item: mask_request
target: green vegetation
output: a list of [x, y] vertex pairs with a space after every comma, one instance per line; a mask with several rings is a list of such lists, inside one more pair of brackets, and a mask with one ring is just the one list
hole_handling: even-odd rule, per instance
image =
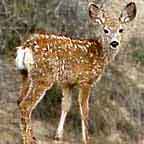
[[134, 35], [134, 37], [130, 39], [129, 43], [129, 47], [132, 48], [132, 57], [135, 61], [139, 63], [144, 64], [144, 49], [143, 51], [144, 47], [143, 37], [135, 37]]
[[144, 64], [144, 50], [138, 50], [132, 53], [134, 54], [132, 55], [135, 61], [136, 60], [137, 62], [141, 62], [139, 63]]

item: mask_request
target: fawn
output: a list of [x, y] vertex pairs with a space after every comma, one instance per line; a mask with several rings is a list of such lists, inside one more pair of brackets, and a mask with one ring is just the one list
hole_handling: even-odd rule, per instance
[[31, 124], [31, 118], [32, 112], [43, 97], [46, 91], [52, 87], [54, 83], [58, 83], [62, 90], [63, 95], [62, 104], [62, 110], [60, 119], [58, 127], [55, 138], [60, 141], [63, 137], [63, 130], [64, 124], [67, 114], [70, 109], [71, 105], [72, 88], [77, 85], [79, 89], [79, 94], [78, 99], [81, 117], [82, 131], [82, 139], [85, 144], [89, 143], [88, 132], [89, 103], [89, 98], [92, 85], [94, 81], [98, 81], [102, 74], [105, 68], [115, 57], [119, 50], [121, 39], [121, 34], [123, 31], [123, 25], [131, 21], [135, 18], [136, 14], [136, 4], [133, 2], [129, 2], [124, 8], [119, 17], [110, 12], [98, 7], [95, 3], [90, 3], [88, 7], [89, 16], [93, 23], [98, 23], [102, 25], [101, 37], [97, 39], [85, 39], [81, 40], [77, 39], [72, 39], [67, 37], [50, 34], [44, 34], [36, 33], [30, 36], [27, 41], [17, 48], [17, 52], [16, 63], [17, 68], [20, 72], [22, 77], [22, 84], [18, 101], [18, 105], [20, 110], [21, 121], [21, 125], [23, 144], [35, 144], [37, 143], [36, 139], [33, 135]]

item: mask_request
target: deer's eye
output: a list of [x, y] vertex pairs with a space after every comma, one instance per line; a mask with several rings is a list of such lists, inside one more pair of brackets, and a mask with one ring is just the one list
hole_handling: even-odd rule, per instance
[[120, 29], [119, 32], [119, 33], [123, 33], [124, 29]]
[[108, 34], [109, 32], [109, 30], [105, 29], [104, 28], [104, 33]]

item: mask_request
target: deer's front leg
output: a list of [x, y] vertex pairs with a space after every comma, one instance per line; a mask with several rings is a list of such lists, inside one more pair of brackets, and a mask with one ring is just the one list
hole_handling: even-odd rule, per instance
[[36, 140], [34, 136], [33, 136], [31, 124], [31, 115], [33, 110], [37, 105], [40, 101], [44, 95], [47, 88], [47, 83], [44, 81], [34, 81], [36, 82], [32, 82], [29, 84], [29, 88], [27, 92], [26, 98], [22, 98], [24, 99], [19, 103], [20, 114], [21, 120], [21, 124], [22, 136], [23, 144], [36, 144]]
[[62, 103], [61, 107], [62, 107], [60, 120], [59, 123], [56, 134], [55, 139], [57, 140], [61, 140], [63, 137], [64, 125], [67, 114], [69, 112], [71, 105], [71, 98], [72, 94], [71, 87], [67, 85], [63, 87], [62, 90], [63, 96]]
[[91, 86], [90, 84], [84, 84], [80, 86], [79, 95], [79, 100], [78, 98], [79, 104], [81, 117], [82, 131], [82, 139], [84, 143], [85, 144], [87, 144], [89, 139], [88, 138], [88, 124], [89, 108], [89, 98]]

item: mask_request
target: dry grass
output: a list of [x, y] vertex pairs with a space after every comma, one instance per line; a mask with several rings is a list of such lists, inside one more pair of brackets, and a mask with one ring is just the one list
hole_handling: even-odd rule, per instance
[[[144, 125], [144, 69], [143, 65], [144, 53], [144, 45], [143, 41], [144, 37], [144, 12], [143, 8], [144, 2], [143, 0], [135, 0], [138, 8], [138, 14], [136, 20], [128, 26], [126, 26], [127, 30], [126, 34], [123, 39], [124, 41], [121, 52], [114, 62], [108, 68], [100, 83], [94, 85], [91, 99], [90, 126], [91, 137], [92, 143], [101, 144], [143, 144], [144, 135], [143, 131]], [[0, 51], [3, 55], [4, 59], [10, 61], [4, 61], [1, 54], [0, 57], [0, 132], [0, 144], [20, 144], [21, 142], [19, 123], [19, 113], [16, 102], [18, 91], [20, 78], [19, 78], [14, 66], [14, 53], [12, 53], [12, 58], [9, 58], [7, 54], [15, 51], [14, 47], [20, 44], [26, 35], [35, 29], [40, 28], [53, 32], [65, 32], [65, 35], [77, 38], [80, 37], [86, 38], [87, 37], [94, 37], [98, 32], [94, 26], [87, 22], [87, 17], [86, 8], [87, 2], [80, 0], [79, 1], [73, 0], [71, 2], [63, 3], [66, 0], [56, 1], [36, 1], [34, 4], [34, 1], [10, 1], [0, 1], [0, 11], [3, 15], [0, 15]], [[61, 95], [60, 92], [53, 89], [43, 101], [39, 105], [33, 115], [33, 125], [40, 144], [56, 143], [52, 139], [58, 122], [60, 111], [60, 99]], [[77, 103], [74, 100], [73, 108], [68, 117], [66, 125], [65, 137], [66, 137], [64, 144], [74, 143], [75, 144], [79, 144], [81, 136], [80, 124], [80, 120]], [[56, 17], [54, 8], [57, 8], [58, 15]], [[112, 1], [107, 1], [108, 5]], [[78, 93], [74, 90], [74, 95]], [[75, 95], [74, 99], [78, 98]]]

